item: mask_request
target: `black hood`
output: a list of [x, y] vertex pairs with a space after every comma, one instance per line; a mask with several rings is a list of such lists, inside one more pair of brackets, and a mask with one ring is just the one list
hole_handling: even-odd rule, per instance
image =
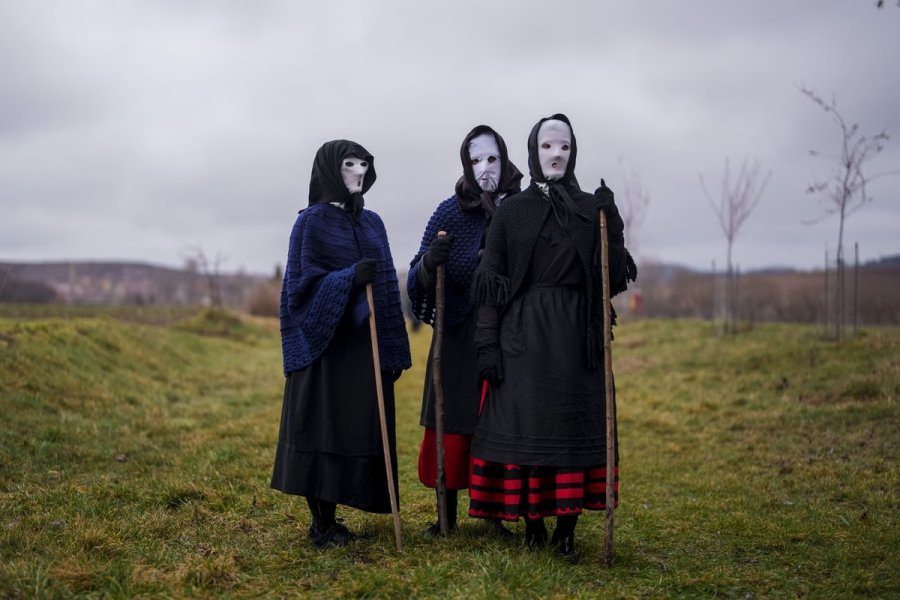
[[[373, 156], [358, 143], [347, 140], [333, 140], [326, 143], [317, 151], [312, 169], [309, 190], [309, 205], [334, 202], [345, 204], [345, 209], [357, 216], [362, 209], [364, 204], [362, 196], [370, 189], [376, 179], [376, 174]], [[368, 162], [370, 166], [364, 177], [361, 193], [351, 193], [344, 183], [341, 173], [341, 163], [346, 156], [355, 156]]]
[[[532, 129], [528, 138], [528, 152], [529, 170], [532, 180], [532, 187], [540, 183], [547, 184], [548, 199], [551, 204], [554, 215], [557, 221], [563, 228], [568, 229], [570, 215], [574, 215], [585, 221], [590, 221], [591, 217], [572, 200], [572, 196], [581, 193], [578, 182], [574, 174], [577, 152], [576, 138], [569, 119], [564, 115], [558, 113], [540, 120]], [[538, 155], [538, 135], [541, 125], [548, 120], [556, 120], [566, 123], [569, 127], [571, 135], [571, 150], [565, 173], [559, 180], [547, 181], [543, 174]]]
[[543, 174], [538, 155], [538, 135], [541, 125], [548, 120], [558, 120], [565, 123], [569, 126], [571, 135], [571, 150], [565, 174], [558, 182], [570, 189], [580, 189], [574, 174], [577, 152], [577, 144], [575, 134], [568, 117], [563, 114], [556, 114], [543, 118], [535, 124], [530, 133], [527, 141], [529, 174], [533, 182], [548, 183]]
[[[519, 170], [509, 159], [506, 145], [503, 139], [497, 132], [487, 125], [478, 125], [468, 133], [461, 144], [460, 155], [463, 168], [463, 173], [456, 185], [456, 195], [460, 205], [465, 210], [473, 210], [480, 207], [492, 215], [494, 207], [494, 200], [499, 194], [511, 195], [520, 191], [523, 174]], [[468, 147], [473, 139], [485, 133], [492, 135], [495, 139], [500, 153], [500, 172], [497, 191], [484, 193], [475, 178]], [[484, 195], [485, 201], [481, 201]]]

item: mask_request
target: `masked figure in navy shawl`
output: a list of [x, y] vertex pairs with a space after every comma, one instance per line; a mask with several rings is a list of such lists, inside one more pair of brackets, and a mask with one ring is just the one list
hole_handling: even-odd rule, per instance
[[[509, 161], [504, 140], [490, 127], [481, 125], [474, 128], [463, 140], [460, 151], [463, 174], [457, 183], [454, 195], [440, 203], [428, 222], [419, 251], [411, 261], [407, 285], [414, 316], [433, 326], [435, 305], [435, 274], [437, 266], [445, 265], [445, 309], [442, 360], [442, 380], [444, 391], [445, 482], [447, 491], [448, 529], [456, 527], [457, 491], [468, 488], [469, 448], [478, 418], [481, 388], [474, 337], [477, 317], [471, 296], [472, 282], [484, 245], [486, 231], [496, 208], [506, 197], [520, 191], [521, 172]], [[421, 422], [425, 432], [419, 455], [418, 470], [420, 481], [428, 487], [436, 487], [436, 470], [434, 389], [431, 370], [432, 346], [429, 356], [422, 403]], [[498, 533], [512, 535], [496, 519], [493, 526]], [[440, 530], [436, 522], [426, 530], [434, 535]], [[442, 239], [437, 237], [438, 231], [447, 231], [448, 237]]]
[[473, 438], [469, 515], [476, 517], [516, 521], [523, 516], [526, 521], [525, 539], [530, 548], [540, 548], [548, 542], [543, 517], [558, 517], [551, 542], [564, 557], [575, 558], [574, 529], [582, 509], [605, 510], [606, 467], [617, 469], [616, 457], [606, 457], [605, 397], [602, 352], [602, 305], [599, 246], [599, 209], [608, 216], [610, 281], [612, 294], [623, 291], [637, 273], [624, 245], [624, 225], [615, 205], [612, 191], [602, 182], [594, 194], [582, 192], [574, 175], [577, 146], [568, 118], [558, 113], [535, 124], [528, 139], [530, 184], [523, 192], [506, 199], [495, 212], [488, 234], [484, 254], [475, 278], [475, 294], [480, 303], [476, 335], [480, 373], [491, 386]]
[[378, 214], [364, 208], [363, 195], [376, 180], [373, 156], [358, 144], [344, 139], [325, 143], [317, 152], [312, 170], [308, 208], [301, 210], [292, 230], [281, 295], [280, 317], [284, 370], [286, 381], [280, 429], [271, 486], [285, 493], [305, 496], [312, 516], [309, 537], [317, 547], [344, 546], [353, 535], [334, 518], [337, 503], [374, 513], [391, 513], [381, 437], [365, 285], [373, 284], [377, 334], [391, 456], [396, 466], [394, 383], [411, 361], [397, 278], [384, 225]]

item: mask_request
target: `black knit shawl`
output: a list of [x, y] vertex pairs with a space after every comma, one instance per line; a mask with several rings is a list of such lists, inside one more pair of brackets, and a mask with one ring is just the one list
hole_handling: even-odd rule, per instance
[[[327, 142], [317, 151], [312, 169], [309, 188], [309, 206], [320, 203], [339, 203], [344, 205], [344, 209], [357, 218], [364, 205], [363, 195], [370, 189], [376, 179], [376, 174], [373, 156], [357, 142], [340, 139]], [[369, 167], [364, 177], [361, 192], [351, 193], [344, 183], [341, 171], [343, 159], [351, 155], [369, 162]]]
[[[520, 192], [523, 175], [515, 165], [509, 160], [506, 144], [502, 137], [488, 125], [478, 125], [469, 132], [463, 141], [460, 150], [460, 156], [463, 167], [463, 173], [456, 185], [456, 195], [460, 208], [465, 211], [483, 209], [489, 218], [493, 215], [495, 208], [495, 199], [502, 194], [507, 196]], [[501, 165], [497, 190], [493, 192], [484, 192], [476, 180], [472, 166], [468, 146], [473, 139], [485, 133], [493, 135], [499, 148]]]

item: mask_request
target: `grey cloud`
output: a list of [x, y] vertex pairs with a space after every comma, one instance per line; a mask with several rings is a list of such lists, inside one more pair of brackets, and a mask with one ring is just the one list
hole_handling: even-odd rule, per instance
[[[808, 150], [834, 147], [837, 135], [829, 118], [796, 90], [801, 83], [836, 96], [849, 117], [871, 133], [886, 129], [896, 137], [873, 164], [874, 172], [900, 166], [900, 117], [894, 105], [900, 89], [892, 64], [900, 49], [894, 14], [844, 2], [693, 2], [691, 12], [673, 3], [566, 2], [558, 8], [565, 26], [550, 28], [544, 4], [523, 2], [346, 2], [334, 4], [275, 1], [204, 1], [192, 2], [0, 2], [0, 204], [0, 258], [131, 258], [179, 265], [190, 243], [229, 256], [226, 266], [267, 272], [282, 259], [296, 210], [304, 206], [314, 150], [326, 139], [349, 136], [373, 151], [380, 178], [366, 200], [385, 219], [398, 268], [408, 263], [434, 205], [451, 194], [459, 172], [458, 143], [474, 124], [489, 123], [505, 136], [513, 160], [526, 171], [525, 138], [536, 119], [559, 110], [571, 116], [580, 143], [579, 180], [592, 189], [603, 175], [616, 190], [619, 156], [640, 169], [653, 201], [639, 239], [644, 254], [705, 269], [724, 247], [696, 178], [700, 172], [715, 180], [725, 158], [757, 157], [774, 172], [767, 193], [736, 246], [736, 260], [746, 266], [792, 263], [806, 268], [817, 264], [837, 225], [802, 226], [801, 221], [819, 213], [815, 201], [803, 191], [810, 180], [827, 172], [827, 165], [808, 155]], [[898, 223], [897, 178], [872, 185], [877, 201], [850, 219], [847, 234], [859, 237], [865, 257], [897, 251], [884, 223]]]

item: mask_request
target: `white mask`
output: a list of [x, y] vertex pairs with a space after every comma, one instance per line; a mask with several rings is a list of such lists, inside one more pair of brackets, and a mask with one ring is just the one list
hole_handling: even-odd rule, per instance
[[488, 133], [484, 133], [472, 139], [468, 145], [468, 151], [475, 179], [483, 191], [492, 192], [498, 189], [501, 168], [500, 151], [494, 135]]
[[540, 127], [537, 138], [538, 150], [538, 159], [545, 179], [551, 181], [560, 179], [564, 176], [571, 152], [571, 129], [565, 122], [558, 120], [547, 120]]
[[361, 192], [365, 175], [369, 168], [369, 161], [353, 156], [346, 156], [341, 163], [341, 174], [345, 185], [350, 193]]

